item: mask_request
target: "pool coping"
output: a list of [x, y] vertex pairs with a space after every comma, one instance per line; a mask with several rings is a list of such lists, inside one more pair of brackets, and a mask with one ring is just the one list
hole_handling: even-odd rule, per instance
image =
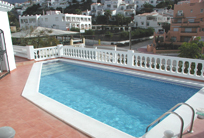
[[[175, 80], [180, 83], [180, 82], [195, 86], [199, 85], [203, 87], [204, 85], [200, 82], [196, 82], [194, 81], [168, 77], [155, 74], [150, 74], [126, 69], [107, 66], [90, 63], [85, 63], [83, 62], [64, 59], [57, 59], [53, 60], [40, 62], [35, 63], [32, 68], [29, 76], [23, 91], [22, 96], [29, 100], [38, 106], [61, 120], [74, 127], [86, 134], [92, 137], [101, 138], [111, 138], [115, 137], [120, 138], [134, 138], [134, 137], [121, 131], [114, 128], [96, 120], [83, 114], [64, 105], [38, 92], [42, 65], [42, 63], [48, 62], [59, 61], [57, 60], [65, 61], [87, 65], [90, 65], [106, 69], [111, 70], [115, 69], [115, 71], [124, 72], [130, 74], [132, 73], [136, 75], [146, 75], [146, 77], [156, 77], [157, 79], [161, 79], [170, 81]], [[172, 130], [177, 135], [180, 130], [180, 125], [176, 122], [180, 121], [174, 115], [170, 115], [163, 120], [153, 128], [149, 132], [142, 136], [142, 138], [163, 137], [163, 132], [166, 130]], [[204, 88], [202, 89], [185, 102], [189, 104], [195, 109], [202, 107], [199, 105], [204, 105], [204, 101], [202, 100], [204, 97]], [[190, 109], [184, 106], [180, 106], [175, 112], [179, 113], [183, 118], [185, 122], [184, 131], [188, 127], [190, 123], [191, 117], [189, 117], [191, 114]], [[176, 120], [178, 121], [171, 121]], [[171, 124], [169, 125], [166, 124]]]

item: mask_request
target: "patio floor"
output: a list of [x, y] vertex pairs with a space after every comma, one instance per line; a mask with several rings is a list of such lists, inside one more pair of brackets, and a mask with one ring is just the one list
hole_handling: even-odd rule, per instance
[[[10, 126], [15, 129], [16, 133], [15, 138], [88, 138], [89, 136], [77, 130], [65, 123], [59, 120], [38, 107], [21, 96], [24, 87], [31, 69], [33, 64], [32, 62], [28, 61], [21, 61], [21, 64], [17, 63], [18, 65], [16, 69], [6, 76], [0, 80], [0, 127], [5, 126]], [[184, 135], [183, 138], [204, 138], [204, 119], [196, 119], [194, 125], [194, 133]]]
[[5, 126], [9, 126], [15, 129], [16, 133], [15, 138], [88, 138], [88, 136], [77, 130], [57, 119], [43, 110], [39, 108], [21, 96], [23, 89], [33, 64], [32, 63], [24, 65], [18, 66], [17, 65], [17, 69], [16, 69], [6, 76], [1, 79], [0, 82], [0, 127]]

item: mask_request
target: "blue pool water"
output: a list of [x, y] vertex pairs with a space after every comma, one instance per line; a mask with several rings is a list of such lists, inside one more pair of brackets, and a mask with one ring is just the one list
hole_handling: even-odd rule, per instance
[[55, 100], [91, 117], [111, 126], [129, 134], [138, 137], [143, 135], [147, 126], [156, 119], [176, 104], [180, 102], [184, 102], [199, 90], [197, 89], [153, 80], [127, 75], [97, 69], [64, 62], [55, 62], [49, 63], [43, 65], [40, 83], [39, 92]]

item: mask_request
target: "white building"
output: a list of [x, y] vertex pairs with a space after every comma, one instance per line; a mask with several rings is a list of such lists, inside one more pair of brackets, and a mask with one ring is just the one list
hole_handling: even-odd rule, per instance
[[158, 30], [162, 29], [162, 23], [170, 23], [170, 19], [167, 18], [167, 16], [164, 16], [155, 11], [151, 13], [145, 13], [137, 15], [134, 17], [134, 21], [135, 25], [133, 26], [143, 28], [153, 27], [157, 33], [158, 31]]
[[41, 15], [23, 16], [19, 16], [20, 27], [21, 29], [23, 28], [27, 29], [31, 27], [35, 27], [39, 26], [44, 27], [58, 29], [65, 30], [69, 30], [72, 28], [78, 28], [81, 30], [87, 30], [92, 28], [92, 23], [91, 16], [84, 15], [68, 14], [63, 14], [59, 11], [48, 11], [47, 10], [46, 15]]
[[[43, 5], [46, 6], [51, 7], [55, 9], [59, 7], [61, 8], [65, 8], [75, 3], [73, 3], [73, 0], [35, 0], [35, 3], [38, 4], [39, 3], [42, 7]], [[88, 0], [75, 0], [81, 4], [85, 1], [85, 2]], [[92, 0], [92, 2], [97, 2], [97, 0]]]
[[8, 16], [7, 12], [11, 10], [14, 6], [6, 2], [2, 1], [0, 1], [0, 15], [1, 19], [0, 24], [0, 78], [4, 72], [8, 73], [16, 68], [14, 56], [12, 40], [11, 39], [11, 33], [9, 23]]
[[109, 10], [111, 11], [111, 15], [114, 16], [118, 14], [121, 14], [125, 16], [129, 16], [129, 17], [136, 14], [136, 4], [132, 3], [134, 2], [125, 3], [124, 1], [118, 0], [105, 0], [104, 4], [100, 3], [93, 3], [91, 6], [91, 10], [89, 14], [93, 16], [95, 16], [104, 15], [105, 11], [105, 10]]

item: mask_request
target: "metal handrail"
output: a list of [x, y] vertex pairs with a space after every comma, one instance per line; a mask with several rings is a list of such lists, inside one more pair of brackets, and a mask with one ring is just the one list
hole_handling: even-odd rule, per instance
[[190, 107], [190, 108], [192, 111], [192, 115], [190, 129], [189, 128], [188, 132], [191, 133], [193, 132], [192, 128], [193, 130], [193, 126], [195, 113], [194, 109], [188, 104], [186, 103], [179, 103], [177, 104], [173, 107], [170, 109], [165, 113], [149, 125], [147, 126], [146, 131], [147, 132], [148, 132], [148, 128], [153, 125], [157, 122], [161, 122], [159, 121], [166, 115], [171, 113], [177, 115], [180, 119], [182, 123], [181, 127], [182, 125], [182, 127], [180, 131], [180, 138], [182, 138], [183, 126], [183, 120], [177, 113], [173, 112], [172, 111], [176, 108], [181, 105], [185, 105], [189, 107]]
[[185, 103], [179, 103], [177, 104], [169, 110], [166, 112], [174, 110], [176, 108], [181, 105], [185, 105], [189, 107], [192, 111], [192, 115], [191, 122], [190, 130], [188, 130], [188, 132], [192, 132], [193, 125], [194, 121], [195, 111], [194, 110], [189, 104]]
[[157, 122], [161, 121], [159, 120], [161, 119], [168, 114], [174, 114], [179, 117], [179, 118], [181, 121], [181, 126], [180, 133], [180, 137], [178, 138], [182, 138], [183, 129], [184, 123], [184, 122], [181, 116], [176, 113], [177, 112], [168, 111], [166, 112], [161, 116], [149, 125], [147, 126], [146, 131], [147, 132], [148, 132], [148, 128], [153, 125]]

